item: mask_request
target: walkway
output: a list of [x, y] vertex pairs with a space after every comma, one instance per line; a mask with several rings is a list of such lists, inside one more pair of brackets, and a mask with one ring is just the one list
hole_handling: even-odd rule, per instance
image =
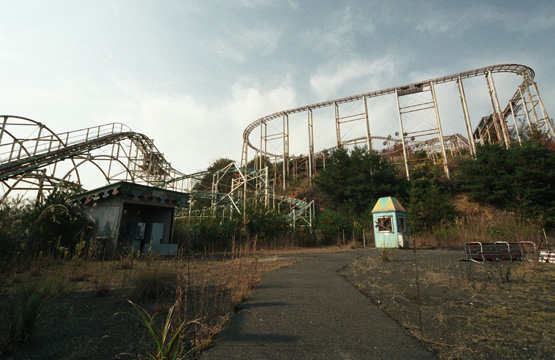
[[231, 318], [212, 348], [204, 354], [203, 359], [401, 359], [431, 359], [435, 358], [423, 345], [409, 335], [395, 322], [382, 312], [367, 298], [338, 274], [339, 270], [369, 251], [365, 250], [312, 255], [311, 258], [267, 274], [240, 311]]

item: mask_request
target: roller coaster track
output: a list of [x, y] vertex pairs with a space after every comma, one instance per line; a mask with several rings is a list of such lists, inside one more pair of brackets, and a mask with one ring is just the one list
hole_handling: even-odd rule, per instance
[[[184, 191], [182, 182], [168, 180], [182, 177], [185, 175], [171, 167], [154, 145], [152, 140], [142, 134], [134, 132], [123, 124], [115, 123], [60, 133], [55, 133], [42, 123], [24, 117], [4, 115], [0, 117], [1, 125], [0, 131], [0, 179], [4, 192], [0, 199], [1, 203], [13, 190], [38, 190], [39, 194], [44, 190], [49, 190], [65, 182], [76, 183], [83, 186], [83, 180], [79, 170], [83, 164], [90, 163], [102, 173], [105, 182], [110, 183], [123, 180], [151, 185], [163, 183], [171, 190]], [[69, 180], [73, 174], [75, 179]], [[101, 149], [110, 151], [96, 151]], [[101, 166], [106, 162], [108, 166]]]
[[[37, 191], [39, 196], [61, 184], [68, 183], [86, 185], [86, 175], [79, 173], [80, 166], [86, 163], [90, 163], [103, 174], [105, 182], [112, 183], [124, 180], [177, 191], [190, 193], [190, 200], [209, 200], [211, 204], [208, 210], [213, 211], [218, 208], [226, 207], [241, 214], [245, 198], [252, 195], [271, 197], [266, 188], [266, 171], [238, 167], [233, 162], [221, 170], [185, 174], [175, 170], [154, 145], [152, 140], [142, 134], [134, 132], [123, 124], [115, 123], [60, 133], [55, 133], [42, 123], [18, 116], [5, 115], [0, 117], [0, 183], [5, 191], [0, 197], [0, 203], [4, 201], [12, 191], [23, 190]], [[304, 220], [310, 205], [297, 199], [282, 198], [278, 201], [288, 203], [289, 210], [288, 221]], [[228, 173], [233, 173], [236, 177], [229, 192], [218, 192], [218, 181]], [[208, 176], [214, 176], [212, 192], [195, 191], [193, 184]], [[59, 176], [60, 163], [68, 163]], [[70, 174], [75, 174], [76, 180], [70, 181]], [[117, 164], [121, 168], [113, 172]]]
[[[518, 140], [534, 127], [555, 137], [552, 121], [548, 116], [534, 81], [535, 73], [530, 67], [517, 64], [503, 64], [485, 67], [408, 84], [312, 104], [274, 113], [250, 123], [243, 132], [243, 147], [241, 157], [241, 168], [235, 165], [214, 173], [215, 179], [230, 171], [238, 173], [229, 193], [224, 193], [213, 187], [211, 195], [197, 194], [198, 198], [210, 198], [213, 206], [226, 205], [241, 211], [238, 202], [251, 192], [289, 205], [291, 222], [309, 210], [311, 205], [297, 199], [273, 196], [268, 193], [269, 183], [267, 172], [264, 168], [263, 159], [281, 159], [283, 164], [282, 183], [285, 189], [289, 171], [289, 115], [306, 112], [308, 116], [308, 174], [311, 179], [316, 171], [315, 157], [325, 157], [331, 148], [317, 152], [314, 143], [313, 110], [335, 106], [336, 147], [365, 144], [374, 150], [373, 142], [380, 139], [390, 155], [404, 160], [407, 176], [409, 177], [410, 154], [416, 151], [424, 151], [444, 165], [448, 177], [448, 153], [465, 149], [474, 152], [476, 142], [502, 142], [506, 144]], [[176, 191], [191, 192], [194, 183], [209, 173], [184, 174], [173, 168], [147, 136], [134, 132], [123, 124], [114, 123], [61, 133], [55, 133], [42, 123], [18, 116], [0, 115], [0, 171], [0, 204], [13, 192], [36, 190], [38, 199], [43, 192], [49, 191], [65, 183], [85, 185], [81, 168], [90, 165], [100, 173], [105, 183], [127, 181], [165, 188]], [[459, 134], [443, 135], [434, 86], [450, 82], [457, 83], [467, 138]], [[396, 95], [399, 129], [395, 136], [371, 133], [367, 100], [392, 94]], [[484, 76], [493, 112], [483, 117], [473, 130], [462, 80]], [[502, 109], [492, 75], [500, 73], [516, 74], [524, 79], [506, 105]], [[405, 130], [404, 126], [415, 112], [433, 114], [434, 128]], [[367, 129], [361, 134], [344, 133], [341, 128], [357, 122], [365, 123]], [[362, 106], [363, 112], [343, 114], [340, 107], [350, 103]], [[283, 141], [283, 152], [268, 151], [268, 142], [278, 139]], [[282, 132], [268, 133], [267, 125], [280, 119], [283, 123]], [[248, 147], [256, 151], [255, 169], [248, 169]], [[253, 131], [260, 127], [260, 147], [254, 146], [250, 139]], [[397, 122], [380, 119], [383, 124]]]
[[[555, 137], [555, 131], [541, 100], [534, 78], [536, 74], [530, 67], [518, 64], [499, 64], [480, 68], [403, 85], [312, 104], [273, 113], [258, 119], [248, 125], [243, 132], [243, 146], [241, 163], [244, 167], [248, 162], [248, 149], [254, 149], [256, 159], [271, 158], [283, 160], [283, 173], [288, 174], [289, 144], [289, 115], [307, 112], [308, 124], [308, 137], [309, 176], [313, 176], [315, 169], [315, 157], [322, 153], [314, 150], [314, 126], [312, 112], [318, 108], [335, 107], [335, 127], [337, 142], [336, 147], [341, 146], [355, 145], [362, 143], [373, 149], [373, 139], [385, 138], [371, 134], [367, 100], [382, 96], [394, 94], [397, 99], [397, 110], [399, 119], [387, 122], [399, 123], [398, 139], [386, 138], [386, 142], [393, 140], [401, 140], [407, 174], [409, 178], [409, 157], [411, 150], [427, 148], [431, 151], [439, 150], [445, 170], [449, 176], [446, 139], [452, 139], [454, 146], [465, 146], [472, 154], [475, 150], [475, 142], [486, 142], [499, 141], [508, 144], [516, 139], [520, 140], [520, 135], [535, 127]], [[435, 86], [455, 81], [458, 88], [467, 136], [466, 140], [462, 135], [444, 136], [439, 115]], [[484, 117], [473, 132], [462, 80], [485, 76], [492, 109], [492, 115]], [[524, 79], [502, 111], [492, 74], [500, 73], [516, 74]], [[433, 110], [437, 126], [432, 129], [421, 129], [412, 134], [403, 130], [403, 123], [412, 113], [423, 110]], [[363, 136], [346, 137], [340, 127], [358, 120], [367, 123]], [[341, 115], [339, 105], [354, 102], [361, 103], [362, 112], [355, 114]], [[281, 139], [283, 151], [278, 152], [268, 150], [268, 142]], [[252, 133], [256, 128], [260, 128], [260, 146], [255, 146], [251, 140]], [[283, 121], [283, 126], [274, 126], [283, 130], [268, 133], [268, 123]], [[413, 96], [413, 103], [409, 105], [402, 104], [401, 98]], [[511, 117], [514, 121], [514, 125], [507, 120]], [[414, 140], [420, 136], [419, 142]]]

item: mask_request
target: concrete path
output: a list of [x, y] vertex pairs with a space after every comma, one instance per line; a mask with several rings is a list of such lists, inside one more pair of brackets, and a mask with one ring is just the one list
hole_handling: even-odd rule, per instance
[[369, 250], [318, 254], [296, 264], [267, 274], [240, 311], [232, 317], [218, 338], [214, 346], [203, 355], [202, 359], [402, 359], [434, 359], [435, 357], [418, 341], [406, 334], [400, 326], [382, 312], [367, 298], [339, 275], [338, 271]]

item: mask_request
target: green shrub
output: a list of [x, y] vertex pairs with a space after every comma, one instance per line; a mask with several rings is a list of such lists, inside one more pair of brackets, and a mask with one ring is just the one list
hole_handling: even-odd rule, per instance
[[502, 209], [514, 212], [523, 217], [537, 220], [546, 227], [551, 227], [555, 226], [555, 164], [555, 145], [553, 141], [544, 137], [538, 133], [532, 133], [530, 139], [523, 141], [522, 144], [514, 143], [508, 148], [500, 144], [488, 144], [478, 147], [476, 157], [461, 161], [457, 180], [463, 188], [469, 191], [472, 200], [479, 202], [492, 204]]
[[328, 244], [334, 243], [337, 238], [342, 236], [344, 232], [347, 236], [351, 234], [353, 227], [353, 221], [346, 215], [342, 213], [332, 210], [325, 210], [320, 212], [316, 219], [317, 227], [322, 233], [324, 238], [323, 243]]
[[[168, 311], [167, 317], [160, 327], [156, 323], [154, 317], [149, 314], [149, 312], [140, 306], [130, 301], [127, 301], [136, 309], [137, 316], [135, 316], [148, 331], [151, 339], [154, 343], [154, 352], [151, 348], [146, 350], [147, 358], [153, 360], [176, 360], [181, 358], [183, 348], [183, 344], [185, 337], [193, 324], [197, 324], [197, 320], [182, 320], [179, 316], [179, 307], [180, 303], [176, 302]], [[186, 355], [190, 354], [196, 350], [196, 347], [188, 351]]]

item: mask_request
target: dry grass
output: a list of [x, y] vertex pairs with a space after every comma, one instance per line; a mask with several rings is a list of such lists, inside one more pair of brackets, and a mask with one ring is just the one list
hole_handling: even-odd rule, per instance
[[[183, 343], [181, 355], [185, 356], [188, 350], [200, 351], [207, 346], [221, 329], [231, 313], [245, 301], [265, 273], [298, 261], [303, 250], [293, 249], [287, 253], [295, 256], [281, 256], [287, 252], [279, 250], [257, 252], [253, 245], [235, 248], [234, 252], [167, 259], [145, 256], [139, 258], [130, 256], [114, 261], [68, 260], [64, 262], [39, 259], [42, 266], [27, 266], [2, 275], [0, 294], [5, 295], [15, 291], [12, 284], [63, 278], [67, 285], [65, 293], [52, 302], [51, 314], [37, 332], [37, 341], [11, 349], [27, 358], [35, 358], [41, 354], [49, 351], [65, 358], [79, 357], [79, 353], [99, 354], [92, 357], [98, 359], [109, 358], [116, 355], [123, 359], [140, 357], [145, 351], [145, 345], [150, 343], [147, 332], [138, 330], [137, 325], [131, 325], [132, 315], [136, 311], [122, 300], [131, 299], [147, 311], [158, 324], [172, 306], [176, 315], [172, 317], [172, 328], [178, 329], [180, 319], [198, 319], [188, 324], [187, 337]], [[2, 321], [9, 307], [7, 303], [0, 301], [0, 335], [7, 324]], [[106, 328], [127, 331], [131, 335], [123, 338], [106, 335]], [[72, 343], [79, 343], [78, 349], [74, 346], [65, 346]], [[49, 338], [47, 342], [41, 342], [41, 338]]]
[[510, 242], [531, 241], [537, 244], [544, 238], [544, 229], [536, 223], [517, 217], [513, 214], [505, 211], [499, 210], [492, 206], [484, 204], [479, 204], [468, 201], [465, 195], [459, 195], [454, 200], [455, 208], [462, 216], [450, 223], [442, 224], [429, 233], [416, 235], [410, 243], [418, 248], [431, 248], [458, 249], [468, 242], [488, 242], [503, 241]]
[[345, 270], [345, 276], [393, 318], [397, 320], [407, 331], [427, 344], [443, 359], [495, 359], [499, 358], [518, 359], [543, 359], [552, 358], [552, 350], [555, 346], [555, 313], [553, 309], [555, 302], [555, 267], [551, 264], [536, 264], [525, 261], [505, 262], [488, 262], [481, 264], [457, 261], [464, 256], [464, 252], [426, 251], [417, 251], [420, 287], [420, 297], [423, 328], [422, 333], [419, 326], [413, 256], [412, 251], [398, 251], [393, 262], [383, 263], [377, 251], [373, 257], [360, 259]]

